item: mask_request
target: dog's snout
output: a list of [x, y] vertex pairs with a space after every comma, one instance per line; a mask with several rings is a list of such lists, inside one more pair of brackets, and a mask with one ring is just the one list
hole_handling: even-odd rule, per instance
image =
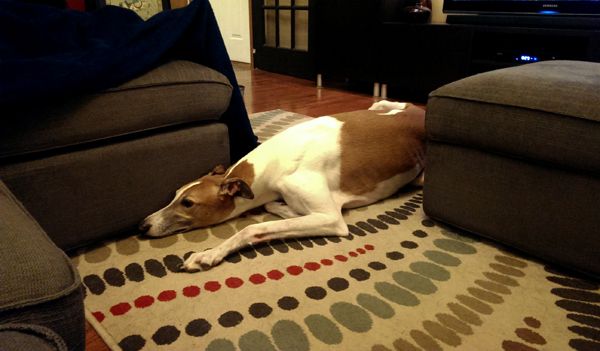
[[139, 224], [138, 229], [143, 233], [145, 233], [149, 231], [152, 226], [153, 225], [149, 223], [145, 220]]

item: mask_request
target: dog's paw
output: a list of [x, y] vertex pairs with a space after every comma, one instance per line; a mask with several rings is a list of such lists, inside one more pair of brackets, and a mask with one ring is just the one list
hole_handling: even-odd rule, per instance
[[207, 270], [214, 266], [219, 264], [223, 260], [224, 256], [219, 250], [215, 249], [210, 249], [205, 251], [192, 254], [189, 258], [185, 260], [183, 264], [179, 267], [181, 271], [185, 271], [190, 273], [194, 272], [203, 271]]

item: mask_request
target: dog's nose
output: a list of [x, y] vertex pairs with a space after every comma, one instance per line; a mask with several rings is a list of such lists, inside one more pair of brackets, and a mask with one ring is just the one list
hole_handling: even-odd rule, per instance
[[152, 226], [151, 224], [146, 222], [147, 221], [143, 221], [139, 224], [138, 229], [143, 233], [145, 233], [149, 231]]

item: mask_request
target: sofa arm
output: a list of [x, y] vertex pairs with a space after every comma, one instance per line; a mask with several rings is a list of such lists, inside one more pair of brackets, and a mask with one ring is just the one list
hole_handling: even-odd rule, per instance
[[[45, 327], [56, 333], [66, 342], [69, 350], [83, 350], [85, 343], [85, 329], [83, 307], [83, 293], [79, 276], [66, 255], [48, 237], [43, 230], [0, 180], [0, 276], [2, 280], [0, 287], [0, 326], [8, 324], [28, 324]], [[8, 337], [16, 337], [16, 333], [11, 332]]]
[[35, 325], [21, 324], [7, 324], [5, 325], [0, 325], [0, 350], [5, 351], [29, 351], [33, 350], [40, 351], [68, 351], [66, 344], [60, 336], [48, 328]]

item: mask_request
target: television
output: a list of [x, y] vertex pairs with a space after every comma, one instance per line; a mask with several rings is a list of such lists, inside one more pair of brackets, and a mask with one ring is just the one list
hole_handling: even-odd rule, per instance
[[529, 22], [550, 26], [597, 27], [600, 21], [600, 0], [444, 0], [443, 11], [448, 14], [448, 23], [486, 23], [494, 22], [494, 24], [506, 24], [510, 25]]

